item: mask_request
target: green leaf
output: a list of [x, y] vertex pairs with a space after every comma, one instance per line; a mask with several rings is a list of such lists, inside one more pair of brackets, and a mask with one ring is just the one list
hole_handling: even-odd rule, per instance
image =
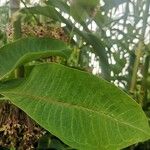
[[110, 80], [110, 67], [109, 65], [107, 53], [105, 49], [105, 43], [102, 41], [101, 41], [100, 37], [96, 36], [97, 35], [90, 33], [88, 33], [84, 35], [84, 37], [89, 44], [91, 44], [94, 49], [96, 54], [99, 56], [100, 60], [101, 67], [102, 71], [102, 74], [105, 79]]
[[59, 8], [60, 10], [66, 13], [70, 14], [70, 8], [68, 4], [67, 5], [66, 1], [58, 0], [57, 1], [51, 0], [47, 0], [46, 3], [47, 5]]
[[76, 149], [89, 150], [112, 150], [121, 149], [135, 143], [146, 140], [150, 138], [150, 130], [146, 116], [139, 105], [125, 93], [113, 85], [102, 79], [84, 72], [57, 64], [51, 63], [49, 64], [44, 64], [35, 66], [32, 71], [29, 77], [26, 79], [18, 86], [7, 89], [5, 88], [1, 88], [0, 93], [11, 100], [10, 101], [28, 114], [32, 118], [43, 127], [59, 138], [65, 143]]
[[68, 58], [71, 52], [71, 51], [63, 41], [47, 38], [25, 38], [16, 41], [10, 44], [3, 46], [5, 47], [0, 48], [0, 79], [2, 79], [7, 75], [13, 71], [16, 67], [24, 63], [43, 57], [54, 56], [61, 56], [65, 58]]
[[84, 20], [85, 22], [87, 18], [88, 20], [88, 16], [91, 16], [93, 14], [94, 10], [99, 4], [99, 0], [87, 0], [89, 1], [85, 0], [76, 0], [72, 1], [70, 6], [71, 14], [75, 19], [75, 20], [79, 21], [79, 22]]
[[24, 14], [28, 14], [29, 13], [33, 14], [42, 15], [50, 18], [57, 21], [61, 19], [59, 19], [59, 14], [55, 9], [54, 7], [50, 6], [43, 6], [45, 7], [39, 6], [34, 6], [36, 7], [24, 8], [19, 11]]

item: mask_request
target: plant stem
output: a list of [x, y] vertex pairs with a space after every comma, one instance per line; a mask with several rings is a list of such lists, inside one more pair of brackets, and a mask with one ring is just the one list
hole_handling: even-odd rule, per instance
[[20, 0], [9, 0], [10, 8], [10, 18], [12, 18], [15, 12], [19, 10], [20, 6]]
[[22, 65], [18, 67], [15, 71], [15, 78], [20, 78], [24, 77], [24, 66]]
[[143, 108], [146, 109], [147, 101], [147, 94], [148, 90], [147, 92], [148, 89], [147, 84], [148, 72], [150, 65], [150, 56], [148, 56], [150, 55], [146, 56], [144, 64], [143, 73], [143, 78], [142, 83], [141, 90], [143, 97]]
[[143, 25], [141, 37], [140, 40], [142, 41], [140, 41], [135, 53], [136, 53], [136, 57], [135, 59], [133, 71], [131, 81], [130, 89], [130, 93], [131, 93], [133, 94], [135, 90], [136, 83], [137, 77], [138, 68], [140, 63], [140, 59], [143, 55], [144, 45], [144, 40], [147, 23], [147, 20], [149, 15], [150, 1], [150, 0], [147, 0], [146, 3], [146, 7], [145, 11], [143, 15]]
[[37, 23], [40, 24], [39, 20], [38, 19], [33, 13], [28, 11], [29, 8], [27, 6], [24, 0], [20, 0], [23, 4], [26, 9], [26, 12], [32, 15]]
[[142, 41], [140, 42], [139, 43], [139, 44], [137, 48], [135, 53], [136, 55], [135, 62], [134, 63], [132, 75], [131, 79], [130, 92], [132, 95], [134, 92], [137, 79], [137, 75], [138, 69], [140, 63], [140, 59], [143, 54], [144, 43]]

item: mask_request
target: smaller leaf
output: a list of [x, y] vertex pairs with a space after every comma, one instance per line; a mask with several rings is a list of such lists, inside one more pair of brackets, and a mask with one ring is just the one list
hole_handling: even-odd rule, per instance
[[40, 58], [42, 58], [50, 56], [60, 56], [66, 58], [68, 58], [70, 55], [71, 51], [67, 45], [63, 42], [62, 41], [49, 38], [25, 38], [16, 41], [10, 44], [3, 46], [5, 47], [0, 48], [0, 79], [2, 79], [12, 72], [16, 67], [27, 62]]
[[34, 14], [43, 15], [47, 17], [51, 17], [50, 18], [55, 20], [59, 20], [59, 17], [57, 12], [54, 7], [50, 6], [43, 6], [45, 7], [38, 6], [34, 6], [36, 7], [24, 8], [19, 11], [24, 14], [28, 13], [27, 14], [29, 13]]

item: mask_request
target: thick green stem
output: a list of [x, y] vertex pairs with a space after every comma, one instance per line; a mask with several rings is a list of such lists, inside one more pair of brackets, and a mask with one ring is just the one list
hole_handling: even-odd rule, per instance
[[147, 20], [149, 15], [150, 1], [150, 0], [147, 0], [146, 3], [146, 7], [145, 11], [143, 15], [143, 24], [142, 33], [140, 39], [142, 41], [140, 41], [135, 53], [136, 53], [136, 57], [135, 59], [134, 66], [132, 74], [130, 89], [130, 92], [133, 93], [134, 93], [137, 79], [137, 75], [138, 69], [140, 62], [140, 58], [143, 56], [144, 44], [145, 33], [147, 25]]
[[135, 55], [136, 53], [136, 58], [134, 63], [132, 75], [130, 89], [130, 93], [134, 93], [136, 83], [137, 79], [137, 75], [138, 69], [140, 63], [140, 59], [143, 54], [144, 44], [143, 42], [140, 42], [136, 50]]
[[14, 35], [13, 36], [14, 40], [16, 40], [22, 37], [21, 28], [21, 17], [19, 16], [16, 21], [13, 22], [14, 31]]
[[10, 8], [10, 18], [12, 18], [15, 12], [19, 10], [20, 6], [20, 0], [9, 0]]
[[15, 70], [15, 76], [16, 78], [20, 78], [24, 77], [24, 66], [23, 65], [19, 67]]
[[[13, 38], [15, 40], [16, 40], [22, 37], [21, 26], [21, 18], [19, 15], [16, 19], [15, 14], [20, 8], [20, 0], [10, 0], [10, 7], [11, 13], [10, 11], [11, 22], [13, 22], [14, 33]], [[21, 66], [15, 70], [15, 77], [18, 78], [23, 77], [24, 75], [24, 68], [25, 67]]]
[[147, 93], [148, 87], [147, 86], [148, 72], [150, 65], [150, 56], [148, 56], [150, 55], [146, 56], [144, 64], [143, 73], [143, 78], [142, 83], [141, 90], [143, 97], [143, 108], [146, 109], [147, 101]]

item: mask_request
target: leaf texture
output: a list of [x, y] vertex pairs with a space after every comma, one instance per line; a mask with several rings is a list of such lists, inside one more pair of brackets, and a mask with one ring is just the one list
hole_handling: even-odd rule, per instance
[[58, 64], [51, 63], [47, 64], [37, 65], [32, 71], [29, 77], [22, 81], [18, 86], [7, 89], [6, 87], [0, 89], [0, 93], [11, 100], [12, 104], [13, 103], [24, 111], [32, 118], [43, 127], [59, 138], [67, 144], [74, 148], [84, 150], [118, 150], [126, 147], [132, 144], [149, 139], [150, 135], [150, 131], [147, 119], [144, 113], [139, 105], [125, 93], [113, 85], [102, 79], [81, 71], [66, 67]]
[[18, 66], [22, 64], [39, 58], [51, 56], [61, 56], [65, 58], [68, 58], [71, 52], [71, 51], [67, 45], [63, 42], [62, 41], [48, 38], [25, 38], [18, 40], [10, 44], [5, 45], [5, 46], [0, 48], [0, 79], [2, 79], [10, 73]]

